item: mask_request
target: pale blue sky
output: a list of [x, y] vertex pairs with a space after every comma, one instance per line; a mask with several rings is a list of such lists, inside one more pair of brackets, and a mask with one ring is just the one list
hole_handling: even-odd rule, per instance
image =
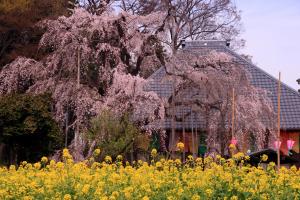
[[273, 76], [277, 77], [280, 70], [282, 74], [282, 81], [295, 89], [300, 89], [300, 86], [296, 83], [296, 79], [300, 78], [300, 0], [235, 0], [237, 6], [242, 12], [242, 20], [244, 28], [244, 32], [242, 36], [246, 41], [246, 47], [240, 51], [253, 56], [253, 62], [261, 68]]

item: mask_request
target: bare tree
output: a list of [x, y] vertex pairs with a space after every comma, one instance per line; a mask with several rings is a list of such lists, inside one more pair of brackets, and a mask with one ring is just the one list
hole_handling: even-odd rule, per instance
[[86, 10], [92, 14], [96, 14], [99, 15], [107, 9], [114, 1], [115, 0], [79, 0], [78, 2], [79, 6], [85, 8]]
[[120, 6], [124, 10], [137, 15], [148, 15], [155, 12], [160, 12], [165, 13], [161, 19], [161, 24], [157, 28], [157, 33], [163, 36], [163, 42], [170, 46], [171, 50], [175, 52], [179, 49], [183, 40], [197, 40], [220, 39], [231, 40], [236, 41], [236, 45], [243, 46], [244, 41], [239, 39], [239, 35], [241, 30], [240, 20], [240, 16], [239, 12], [234, 4], [231, 0], [149, 0], [121, 0]]

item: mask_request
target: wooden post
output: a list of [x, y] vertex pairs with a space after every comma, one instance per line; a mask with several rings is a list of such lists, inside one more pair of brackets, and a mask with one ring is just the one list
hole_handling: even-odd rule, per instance
[[130, 154], [131, 165], [133, 164], [134, 158], [134, 154], [133, 156], [134, 151], [133, 147], [134, 143], [134, 139], [132, 139], [131, 149]]
[[[184, 147], [183, 152], [183, 162], [185, 162], [185, 154], [186, 142], [185, 138], [186, 140], [185, 135], [186, 135], [185, 130], [185, 117], [183, 112], [182, 119], [182, 125], [183, 135], [182, 133]], [[183, 111], [184, 113], [184, 110]]]
[[171, 156], [173, 159], [174, 155], [174, 151], [176, 147], [175, 142], [175, 118], [176, 114], [175, 99], [175, 89], [174, 82], [175, 82], [173, 79], [172, 89], [173, 87], [172, 96], [171, 109], [172, 115], [172, 119], [171, 124], [172, 128], [171, 133], [171, 145], [169, 145], [169, 147], [171, 151]]
[[198, 124], [198, 118], [196, 113], [195, 119], [196, 123], [195, 129], [196, 143], [195, 141], [196, 145], [196, 157], [198, 157], [199, 153], [200, 138], [199, 136], [198, 138], [198, 132], [197, 128]]
[[233, 87], [232, 94], [232, 137], [231, 137], [233, 140], [234, 136], [234, 130], [235, 126], [234, 128], [235, 122], [235, 90]]
[[67, 111], [65, 115], [65, 127], [66, 125], [65, 130], [65, 148], [67, 148], [68, 133], [68, 125], [69, 127], [68, 122], [68, 117], [69, 119], [68, 112], [68, 108], [67, 106]]
[[[78, 95], [80, 87], [80, 49], [78, 46], [77, 52], [78, 50], [77, 61], [77, 103], [79, 100], [79, 95]], [[75, 135], [74, 139], [75, 149], [79, 148], [78, 147], [79, 137], [79, 131], [80, 133], [79, 128], [80, 130], [79, 125], [78, 116], [76, 116], [77, 118]]]
[[[280, 120], [281, 106], [281, 72], [279, 72], [278, 87], [278, 105], [277, 122], [277, 129], [278, 127], [277, 139], [278, 143], [280, 140], [280, 122], [281, 118]], [[280, 145], [278, 145], [277, 154], [277, 163], [278, 173], [280, 169]]]
[[194, 126], [193, 122], [194, 124], [194, 119], [192, 111], [192, 109], [190, 109], [191, 111], [191, 116], [190, 114], [191, 119], [191, 123], [192, 135], [192, 150], [193, 152], [192, 151], [193, 154], [194, 159], [196, 157], [195, 152], [195, 145], [194, 130]]
[[77, 67], [77, 88], [79, 91], [80, 87], [80, 48], [78, 48], [78, 57], [77, 62], [78, 60]]

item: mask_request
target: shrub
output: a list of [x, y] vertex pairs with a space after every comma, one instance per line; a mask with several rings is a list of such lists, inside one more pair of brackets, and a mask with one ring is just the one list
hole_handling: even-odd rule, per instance
[[[43, 155], [47, 155], [56, 149], [61, 147], [62, 141], [59, 129], [51, 114], [51, 99], [49, 94], [36, 95], [22, 94], [12, 94], [0, 97], [0, 141], [5, 147], [2, 153], [4, 163], [16, 163], [25, 160], [33, 162]], [[4, 154], [6, 150], [6, 154]]]

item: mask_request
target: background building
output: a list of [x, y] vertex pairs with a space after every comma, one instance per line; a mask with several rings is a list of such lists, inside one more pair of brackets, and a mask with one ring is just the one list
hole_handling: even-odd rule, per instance
[[[212, 50], [225, 53], [233, 57], [233, 60], [244, 67], [251, 74], [251, 83], [256, 87], [264, 89], [268, 92], [268, 96], [272, 101], [275, 113], [277, 110], [277, 98], [278, 80], [255, 65], [251, 61], [236, 53], [229, 47], [229, 43], [225, 41], [192, 41], [190, 42], [185, 42], [182, 48], [185, 51], [196, 51], [200, 54], [206, 54]], [[281, 150], [284, 154], [288, 154], [287, 140], [291, 139], [295, 141], [295, 143], [292, 150], [300, 154], [299, 144], [300, 140], [300, 93], [283, 83], [281, 91], [282, 92], [281, 103], [281, 142], [282, 140]], [[179, 105], [176, 105], [176, 118], [174, 123], [172, 126], [172, 118], [167, 117], [164, 124], [160, 126], [163, 126], [169, 134], [173, 125], [176, 130], [176, 135], [175, 140], [178, 141], [184, 137], [185, 137], [185, 142], [186, 152], [195, 153], [199, 153], [200, 146], [205, 144], [205, 134], [203, 131], [206, 123], [204, 118], [192, 114], [183, 119], [181, 118], [189, 111], [189, 107], [183, 107]], [[169, 98], [172, 96], [173, 88], [171, 81], [162, 81], [166, 74], [165, 68], [161, 66], [149, 79], [149, 83], [144, 90], [156, 92], [160, 97]], [[189, 94], [186, 94], [188, 99]], [[274, 148], [272, 145], [270, 148]]]

